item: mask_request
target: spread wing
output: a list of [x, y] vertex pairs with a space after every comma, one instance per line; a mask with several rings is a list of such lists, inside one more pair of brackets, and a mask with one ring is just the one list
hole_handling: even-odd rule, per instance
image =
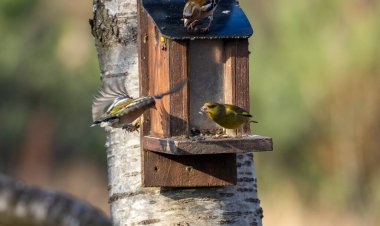
[[106, 112], [110, 109], [110, 107], [120, 100], [122, 98], [129, 98], [133, 99], [127, 94], [126, 88], [124, 84], [124, 82], [119, 82], [117, 83], [112, 83], [104, 84], [102, 88], [100, 89], [98, 93], [94, 98], [92, 108], [92, 115], [93, 121], [97, 120], [98, 119]]

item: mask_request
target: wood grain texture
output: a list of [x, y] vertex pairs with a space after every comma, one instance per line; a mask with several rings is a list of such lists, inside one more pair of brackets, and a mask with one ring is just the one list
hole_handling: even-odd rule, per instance
[[[236, 66], [237, 68], [236, 61], [236, 40], [232, 39], [233, 40], [225, 40], [224, 45], [225, 50], [224, 53], [224, 62], [225, 60], [224, 69], [224, 103], [229, 104], [236, 104], [236, 91], [238, 87], [236, 87]], [[227, 135], [231, 135], [232, 136], [237, 135], [237, 130], [235, 129], [226, 129]]]
[[[148, 66], [149, 76], [149, 94], [152, 95], [168, 91], [170, 88], [169, 65], [169, 56], [168, 51], [162, 49], [161, 37], [157, 29], [151, 20], [152, 19], [148, 19], [148, 54], [148, 60], [149, 68]], [[170, 136], [170, 126], [169, 122], [170, 116], [170, 96], [166, 96], [159, 100], [156, 101], [156, 109], [150, 109], [151, 121], [151, 134], [158, 136], [166, 137]]]
[[[170, 95], [170, 116], [169, 120], [170, 126], [170, 136], [188, 135], [189, 131], [189, 94], [188, 83], [183, 89], [176, 93]], [[170, 89], [176, 86], [178, 82], [188, 78], [187, 59], [187, 41], [180, 41], [166, 40], [168, 46], [169, 58], [169, 75]]]
[[[138, 20], [138, 46], [139, 62], [138, 60], [139, 68], [139, 83], [140, 81], [139, 92], [140, 96], [145, 96], [149, 95], [149, 61], [148, 62], [149, 56], [149, 44], [148, 21], [149, 19], [147, 14], [145, 13], [143, 8], [140, 5], [141, 1], [138, 1], [138, 10], [137, 8], [138, 16], [137, 14]], [[150, 124], [151, 118], [150, 109], [143, 114], [142, 122], [140, 128], [140, 143], [143, 144], [143, 137], [150, 133]], [[147, 161], [146, 154], [147, 150], [144, 149], [142, 144], [141, 153], [141, 180], [143, 184], [145, 172], [144, 171], [145, 161]]]
[[[236, 185], [236, 162], [235, 155], [233, 154], [206, 155], [178, 156], [152, 152], [146, 152], [147, 156], [150, 160], [150, 164], [145, 167], [145, 186], [178, 187], [198, 187], [221, 186]], [[219, 167], [221, 166], [235, 166], [233, 167]]]
[[[249, 105], [250, 101], [249, 92], [249, 71], [248, 48], [248, 39], [239, 39], [235, 41], [236, 45], [235, 61], [236, 65], [235, 78], [235, 99], [234, 104], [240, 107], [249, 111]], [[238, 134], [250, 134], [250, 123], [245, 123], [238, 132]]]
[[[225, 41], [225, 59], [224, 76], [225, 98], [225, 103], [230, 104], [236, 105], [244, 109], [249, 110], [249, 71], [248, 64], [249, 66], [248, 55], [248, 39], [231, 39]], [[250, 127], [249, 123], [245, 123], [240, 129], [236, 130], [227, 130], [229, 135], [235, 135], [250, 134]]]
[[164, 153], [174, 155], [203, 155], [208, 154], [237, 153], [244, 153], [266, 151], [273, 151], [272, 142], [272, 138], [255, 135], [240, 137], [218, 138], [209, 138], [198, 140], [190, 139], [186, 139], [164, 138], [160, 138], [149, 136], [145, 136], [143, 139], [144, 148], [152, 151]]
[[236, 40], [225, 40], [224, 45], [225, 50], [224, 53], [224, 103], [229, 104], [234, 104], [235, 102], [236, 84], [235, 86], [236, 70]]

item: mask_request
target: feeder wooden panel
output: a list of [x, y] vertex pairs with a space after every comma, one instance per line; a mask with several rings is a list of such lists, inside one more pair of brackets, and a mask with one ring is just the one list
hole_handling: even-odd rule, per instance
[[[186, 78], [189, 80], [188, 85], [178, 92], [156, 101], [156, 108], [145, 112], [141, 130], [142, 158], [142, 186], [180, 187], [224, 186], [236, 184], [236, 153], [249, 152], [255, 147], [260, 150], [272, 150], [272, 142], [271, 138], [259, 136], [234, 137], [223, 140], [211, 139], [206, 142], [191, 141], [187, 139], [192, 128], [211, 129], [219, 128], [216, 124], [203, 115], [198, 114], [200, 107], [206, 102], [212, 101], [233, 104], [249, 109], [248, 38], [223, 38], [207, 40], [172, 39], [166, 38], [162, 39], [163, 35], [155, 22], [138, 1], [138, 27], [140, 95], [152, 95], [164, 92], [178, 84], [178, 82]], [[240, 135], [250, 134], [248, 123], [239, 130], [230, 130], [227, 134]]]

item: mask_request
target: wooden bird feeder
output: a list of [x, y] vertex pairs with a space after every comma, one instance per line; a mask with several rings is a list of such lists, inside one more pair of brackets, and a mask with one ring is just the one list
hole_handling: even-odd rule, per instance
[[156, 108], [145, 112], [141, 130], [142, 156], [142, 185], [149, 187], [195, 187], [235, 185], [237, 180], [236, 165], [236, 154], [257, 151], [272, 151], [272, 138], [250, 134], [249, 124], [243, 125], [240, 130], [228, 130], [229, 137], [192, 137], [192, 130], [211, 131], [220, 127], [205, 116], [198, 113], [202, 105], [206, 102], [216, 102], [234, 104], [249, 110], [249, 101], [248, 38], [252, 35], [253, 31], [244, 13], [234, 0], [227, 0], [221, 1], [214, 15], [214, 20], [208, 33], [189, 32], [183, 27], [182, 12], [185, 2], [181, 0], [139, 0], [138, 5], [138, 28], [140, 91], [141, 95], [151, 95], [166, 91], [174, 86], [180, 81], [186, 78], [190, 81], [181, 91], [157, 101]]

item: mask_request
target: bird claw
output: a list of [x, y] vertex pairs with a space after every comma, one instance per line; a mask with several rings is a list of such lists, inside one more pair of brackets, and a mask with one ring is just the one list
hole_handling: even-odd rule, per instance
[[139, 131], [140, 126], [141, 122], [141, 117], [138, 118], [132, 122], [127, 124], [123, 125], [122, 129], [126, 131], [126, 132], [130, 132]]
[[188, 31], [192, 30], [196, 32], [198, 32], [198, 31], [202, 33], [208, 32], [210, 27], [210, 25], [209, 25], [205, 27], [200, 28], [197, 24], [198, 20], [194, 21], [187, 26], [186, 28]]
[[188, 31], [189, 30], [195, 30], [196, 28], [196, 24], [198, 21], [199, 20], [195, 20], [193, 21], [186, 27]]
[[209, 31], [209, 27], [211, 26], [206, 26], [208, 27], [200, 28], [200, 30], [203, 34], [204, 33]]
[[129, 124], [125, 125], [121, 128], [127, 132], [132, 132], [137, 131], [139, 130], [139, 126], [137, 126], [132, 124]]

